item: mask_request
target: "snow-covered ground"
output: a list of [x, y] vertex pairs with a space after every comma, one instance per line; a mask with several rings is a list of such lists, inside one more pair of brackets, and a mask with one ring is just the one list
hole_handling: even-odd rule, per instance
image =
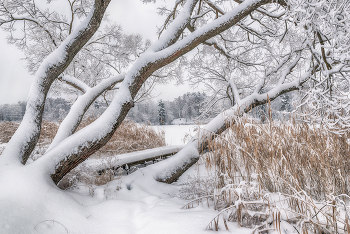
[[[131, 184], [131, 190], [124, 185], [117, 191], [115, 186], [123, 181], [115, 181], [108, 185], [101, 186], [94, 191], [93, 196], [89, 195], [89, 189], [85, 187], [68, 192], [59, 190], [50, 180], [40, 178], [39, 173], [32, 172], [30, 167], [24, 170], [25, 166], [22, 170], [13, 171], [10, 178], [0, 177], [0, 184], [8, 186], [1, 188], [0, 199], [0, 234], [40, 233], [51, 234], [73, 233], [110, 234], [158, 234], [208, 234], [207, 225], [217, 213], [213, 208], [209, 208], [204, 204], [192, 209], [181, 209], [188, 201], [177, 197], [181, 185], [171, 185], [159, 183], [153, 180], [149, 183], [141, 182]], [[228, 223], [230, 230], [234, 233], [251, 233], [252, 229], [239, 228], [232, 223]], [[198, 172], [199, 168], [204, 169], [203, 167], [193, 166], [179, 181], [185, 180], [188, 175], [202, 174], [206, 172]], [[222, 224], [219, 233], [228, 233]], [[5, 178], [9, 183], [4, 182]]]
[[[194, 165], [180, 177], [178, 181], [172, 184], [165, 184], [156, 181], [154, 172], [173, 164], [170, 157], [170, 161], [166, 160], [139, 169], [133, 173], [123, 177], [117, 176], [114, 180], [103, 186], [80, 185], [68, 191], [61, 191], [48, 176], [32, 164], [22, 166], [2, 165], [0, 172], [0, 234], [37, 234], [41, 233], [50, 234], [74, 233], [101, 234], [125, 234], [206, 234], [211, 233], [206, 227], [218, 213], [212, 206], [208, 207], [206, 202], [199, 203], [197, 207], [189, 209], [181, 209], [190, 201], [181, 198], [198, 190], [198, 180], [206, 177], [213, 178], [216, 171], [208, 172], [203, 162]], [[159, 130], [164, 130], [167, 143], [179, 143], [188, 134], [195, 134], [194, 126], [178, 125], [153, 127]], [[219, 231], [214, 233], [229, 233], [244, 234], [252, 233], [253, 229], [239, 227], [237, 223], [227, 222], [228, 231], [227, 232], [221, 217], [218, 223]], [[296, 233], [291, 225], [282, 220], [279, 225], [283, 231], [269, 230], [269, 234], [286, 233]], [[138, 158], [157, 153], [152, 150], [147, 150], [142, 153], [129, 154], [134, 158]], [[286, 208], [281, 203], [285, 200], [278, 196], [271, 204], [275, 203], [282, 210]], [[207, 184], [200, 184], [200, 190], [209, 191]], [[284, 220], [291, 216], [282, 212]], [[235, 192], [240, 194], [243, 188], [237, 188]], [[163, 150], [170, 150], [174, 147], [163, 147]]]
[[[0, 173], [0, 223], [0, 234], [33, 233], [70, 233], [113, 234], [118, 233], [127, 234], [168, 233], [180, 234], [209, 233], [205, 229], [207, 225], [217, 213], [213, 208], [208, 208], [205, 204], [193, 209], [181, 209], [188, 201], [178, 197], [181, 184], [189, 175], [196, 175], [206, 173], [204, 167], [194, 166], [180, 178], [178, 183], [169, 185], [150, 180], [143, 179], [144, 175], [141, 168], [129, 181], [129, 186], [123, 178], [97, 188], [92, 192], [86, 187], [80, 187], [71, 191], [63, 191], [57, 188], [50, 179], [45, 177], [31, 164], [25, 167], [4, 168]], [[194, 134], [193, 126], [162, 126], [154, 128], [164, 129], [168, 144], [179, 144], [187, 133]], [[239, 228], [238, 233], [251, 233], [250, 229]], [[230, 230], [238, 230], [234, 223], [229, 223]], [[227, 233], [222, 225], [220, 233]]]

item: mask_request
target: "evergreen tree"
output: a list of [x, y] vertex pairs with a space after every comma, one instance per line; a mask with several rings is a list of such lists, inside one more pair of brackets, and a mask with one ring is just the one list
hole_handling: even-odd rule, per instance
[[165, 117], [166, 116], [165, 105], [163, 101], [161, 99], [158, 104], [158, 120], [160, 125], [164, 125], [166, 120]]
[[291, 112], [293, 109], [292, 104], [291, 106], [292, 101], [290, 95], [292, 94], [287, 93], [280, 96], [280, 98], [281, 102], [280, 100], [280, 106], [279, 111]]

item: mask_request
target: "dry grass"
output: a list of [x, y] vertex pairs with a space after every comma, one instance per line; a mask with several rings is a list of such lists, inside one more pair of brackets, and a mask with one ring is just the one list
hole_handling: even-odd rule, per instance
[[[165, 146], [164, 132], [159, 133], [154, 130], [149, 126], [145, 125], [137, 124], [129, 120], [125, 120], [119, 127], [114, 134], [107, 144], [94, 154], [94, 157], [109, 156], [137, 151]], [[87, 118], [86, 120], [82, 122], [79, 128], [80, 129], [90, 124], [95, 119], [91, 118]]]
[[348, 135], [344, 135], [340, 136], [316, 127], [310, 127], [304, 124], [297, 124], [294, 122], [276, 123], [272, 121], [266, 124], [259, 124], [252, 122], [252, 119], [242, 119], [236, 120], [236, 124], [232, 125], [228, 133], [209, 144], [214, 153], [208, 155], [207, 159], [207, 166], [215, 165], [223, 175], [227, 175], [234, 183], [238, 182], [242, 180], [249, 181], [252, 174], [259, 174], [259, 184], [265, 189], [271, 192], [282, 192], [289, 193], [291, 187], [304, 191], [316, 200], [324, 200], [328, 194], [349, 194], [350, 190], [350, 157], [349, 159], [350, 148], [347, 142]]
[[11, 138], [14, 133], [17, 129], [19, 125], [17, 122], [10, 122], [6, 121], [4, 122], [0, 122], [0, 143], [8, 143], [8, 142]]
[[[58, 125], [55, 123], [44, 121], [42, 123], [42, 127], [39, 139], [36, 147], [34, 151], [33, 150], [32, 158], [36, 159], [38, 155], [43, 154], [46, 150], [47, 148], [49, 143], [51, 143], [58, 129]], [[3, 143], [8, 143], [11, 138], [17, 129], [20, 123], [16, 122], [0, 122], [0, 144]], [[4, 150], [0, 148], [0, 153]]]
[[[42, 144], [46, 142], [46, 143], [50, 143], [53, 139], [58, 129], [58, 125], [55, 123], [44, 121], [42, 123], [42, 127], [39, 140], [38, 143]], [[8, 143], [11, 138], [17, 129], [20, 123], [16, 122], [10, 122], [6, 121], [4, 122], [0, 122], [0, 133], [1, 131], [0, 138], [0, 143]]]
[[[120, 126], [107, 144], [94, 154], [94, 157], [102, 157], [132, 152], [164, 146], [165, 144], [164, 132], [159, 133], [155, 131], [149, 126], [137, 124], [131, 121], [124, 121]], [[54, 138], [58, 130], [59, 125], [52, 122], [43, 121], [41, 132], [37, 147], [47, 148]], [[16, 122], [0, 122], [0, 143], [8, 143], [20, 124]], [[94, 119], [89, 118], [82, 122], [78, 130], [90, 124]], [[39, 150], [42, 155], [46, 150]], [[38, 155], [39, 154], [37, 149], [36, 151]]]
[[[349, 233], [350, 229], [348, 212], [349, 208], [350, 176], [348, 172], [350, 168], [349, 147], [348, 141], [349, 133], [341, 136], [328, 132], [321, 128], [299, 124], [294, 121], [284, 122], [274, 122], [270, 119], [266, 124], [262, 124], [250, 118], [237, 118], [227, 132], [208, 144], [212, 151], [202, 156], [207, 168], [216, 171], [214, 192], [209, 196], [200, 191], [198, 197], [184, 207], [189, 208], [200, 202], [206, 202], [221, 212], [210, 222], [207, 228], [216, 230], [220, 228], [219, 217], [223, 220], [224, 227], [228, 229], [227, 221], [234, 221], [242, 226], [254, 228], [254, 233], [266, 233], [270, 230], [276, 230], [281, 233], [286, 233], [285, 229], [299, 233]], [[212, 189], [212, 178], [208, 183]]]

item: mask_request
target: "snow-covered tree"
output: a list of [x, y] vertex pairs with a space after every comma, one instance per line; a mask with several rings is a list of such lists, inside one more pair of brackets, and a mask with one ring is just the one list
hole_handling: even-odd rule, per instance
[[[227, 1], [186, 0], [177, 0], [174, 7], [165, 13], [169, 14], [160, 32], [159, 39], [151, 45], [134, 60], [131, 67], [125, 70], [124, 74], [115, 73], [98, 83], [85, 83], [68, 72], [74, 62], [79, 56], [78, 52], [87, 49], [97, 33], [105, 12], [111, 0], [96, 0], [94, 1], [78, 1], [87, 4], [82, 9], [80, 25], [71, 25], [69, 20], [60, 18], [53, 13], [40, 12], [36, 14], [29, 12], [17, 1], [2, 1], [0, 5], [0, 22], [11, 33], [11, 23], [26, 21], [33, 31], [43, 36], [43, 40], [53, 41], [49, 48], [41, 49], [50, 51], [45, 58], [38, 58], [34, 81], [29, 95], [25, 114], [21, 124], [0, 157], [0, 178], [13, 175], [15, 170], [25, 180], [30, 176], [34, 179], [42, 180], [49, 175], [56, 184], [70, 171], [107, 143], [132, 107], [140, 89], [152, 75], [196, 48], [203, 53], [208, 46], [213, 50], [207, 61], [214, 61], [217, 56], [223, 60], [224, 67], [219, 67], [214, 62], [211, 67], [221, 76], [225, 76], [224, 86], [232, 100], [232, 107], [220, 114], [207, 124], [190, 143], [174, 156], [146, 170], [143, 179], [156, 180], [169, 183], [174, 181], [185, 171], [198, 160], [200, 152], [206, 149], [208, 141], [225, 130], [232, 121], [232, 117], [238, 116], [283, 94], [298, 89], [309, 82], [316, 80], [315, 87], [328, 82], [325, 91], [339, 87], [333, 81], [335, 76], [341, 81], [347, 81], [349, 71], [348, 28], [348, 11], [350, 3], [346, 1], [322, 1], [326, 7], [316, 1], [300, 0], [250, 0], [231, 2], [227, 5]], [[57, 134], [47, 152], [30, 165], [24, 167], [38, 140], [46, 97], [53, 83], [60, 78], [64, 80], [80, 91], [80, 95], [61, 124]], [[121, 84], [105, 112], [91, 124], [76, 132], [82, 118], [91, 104], [107, 90], [112, 89], [117, 82]], [[67, 28], [69, 33], [61, 33], [61, 28]], [[211, 79], [209, 75], [203, 74], [204, 80]], [[32, 40], [27, 32], [24, 39]], [[124, 181], [130, 184], [138, 179]], [[33, 1], [22, 1], [27, 5]], [[61, 38], [59, 42], [54, 38]], [[24, 168], [28, 170], [22, 174]]]
[[158, 103], [158, 121], [160, 125], [164, 125], [166, 122], [166, 114], [165, 105], [163, 101], [161, 99]]

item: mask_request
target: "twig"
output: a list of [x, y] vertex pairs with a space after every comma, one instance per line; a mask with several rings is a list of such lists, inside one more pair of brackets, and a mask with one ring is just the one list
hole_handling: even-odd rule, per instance
[[54, 223], [55, 222], [59, 224], [63, 227], [65, 228], [63, 229], [65, 229], [67, 233], [69, 233], [67, 228], [61, 223], [57, 221], [52, 219], [53, 220], [44, 220], [35, 225], [34, 230], [39, 224], [50, 221]]

